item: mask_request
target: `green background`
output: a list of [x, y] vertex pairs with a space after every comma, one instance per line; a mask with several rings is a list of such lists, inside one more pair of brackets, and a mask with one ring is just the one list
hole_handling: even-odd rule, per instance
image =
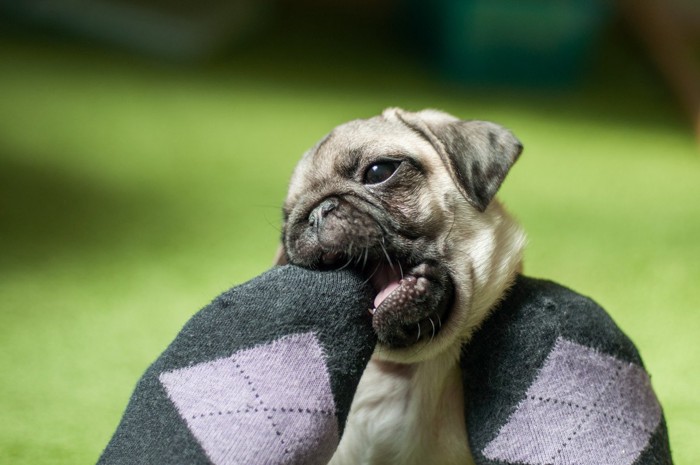
[[93, 463], [112, 434], [138, 377], [191, 315], [224, 289], [251, 278], [269, 268], [279, 236], [280, 207], [291, 170], [301, 153], [340, 122], [375, 115], [388, 106], [439, 108], [463, 117], [493, 120], [513, 129], [526, 148], [504, 185], [500, 196], [530, 234], [525, 265], [527, 274], [553, 279], [597, 300], [638, 345], [667, 415], [674, 458], [678, 464], [699, 464], [700, 376], [698, 289], [700, 278], [700, 154], [689, 127], [677, 111], [670, 95], [643, 59], [623, 41], [610, 37], [581, 85], [559, 90], [522, 91], [468, 88], [433, 75], [409, 54], [358, 36], [334, 42], [270, 37], [218, 60], [195, 66], [167, 65], [73, 42], [11, 35], [0, 40], [0, 413], [0, 462], [11, 464]]

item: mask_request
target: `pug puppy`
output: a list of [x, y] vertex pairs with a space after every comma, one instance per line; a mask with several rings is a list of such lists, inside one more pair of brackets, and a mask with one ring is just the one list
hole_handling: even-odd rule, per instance
[[468, 446], [459, 363], [460, 349], [508, 289], [520, 269], [525, 236], [521, 228], [494, 197], [506, 175], [522, 151], [522, 145], [507, 129], [486, 121], [464, 121], [434, 109], [412, 113], [394, 107], [371, 119], [351, 121], [338, 127], [307, 152], [294, 170], [283, 210], [284, 219], [282, 243], [277, 261], [316, 269], [354, 267], [366, 276], [377, 292], [370, 315], [379, 342], [359, 384], [345, 430], [331, 464], [464, 464], [473, 462]]

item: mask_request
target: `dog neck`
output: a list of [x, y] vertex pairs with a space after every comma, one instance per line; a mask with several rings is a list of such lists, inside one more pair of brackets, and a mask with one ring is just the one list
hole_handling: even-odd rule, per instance
[[462, 314], [467, 318], [462, 325], [461, 343], [467, 342], [475, 331], [506, 294], [508, 289], [512, 286], [518, 274], [522, 273], [522, 256], [526, 241], [526, 236], [520, 225], [511, 217], [499, 201], [494, 200], [489, 206], [478, 227], [470, 230], [471, 239], [476, 246], [460, 251], [464, 256], [454, 262], [464, 265], [454, 271], [455, 276], [460, 276], [463, 282], [472, 284], [466, 288], [472, 291], [457, 296], [456, 306], [466, 306], [466, 311]]

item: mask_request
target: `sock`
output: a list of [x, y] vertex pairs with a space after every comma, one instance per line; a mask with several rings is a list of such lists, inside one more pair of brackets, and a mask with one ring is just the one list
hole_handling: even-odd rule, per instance
[[464, 381], [466, 415], [470, 446], [477, 465], [535, 464], [559, 464], [664, 465], [672, 462], [664, 416], [636, 348], [604, 310], [591, 300], [554, 283], [520, 276], [505, 298], [464, 349], [461, 361]]
[[272, 464], [326, 464], [337, 447], [359, 379], [373, 351], [376, 341], [367, 310], [371, 306], [372, 290], [362, 279], [349, 271], [315, 272], [292, 266], [275, 268], [248, 282], [225, 292], [191, 319], [171, 344], [147, 370], [138, 383], [114, 435], [98, 461], [98, 465], [119, 464], [177, 465]]

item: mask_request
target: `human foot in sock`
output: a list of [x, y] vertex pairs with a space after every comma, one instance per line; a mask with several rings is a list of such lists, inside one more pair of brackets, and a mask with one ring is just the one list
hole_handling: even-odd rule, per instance
[[368, 284], [351, 272], [315, 272], [292, 266], [276, 268], [221, 295], [191, 319], [172, 343], [150, 367], [138, 383], [116, 432], [99, 460], [100, 465], [125, 464], [197, 464], [218, 465], [238, 463], [303, 464], [326, 464], [339, 442], [357, 384], [374, 348], [376, 339], [366, 310], [371, 304], [372, 293]]

